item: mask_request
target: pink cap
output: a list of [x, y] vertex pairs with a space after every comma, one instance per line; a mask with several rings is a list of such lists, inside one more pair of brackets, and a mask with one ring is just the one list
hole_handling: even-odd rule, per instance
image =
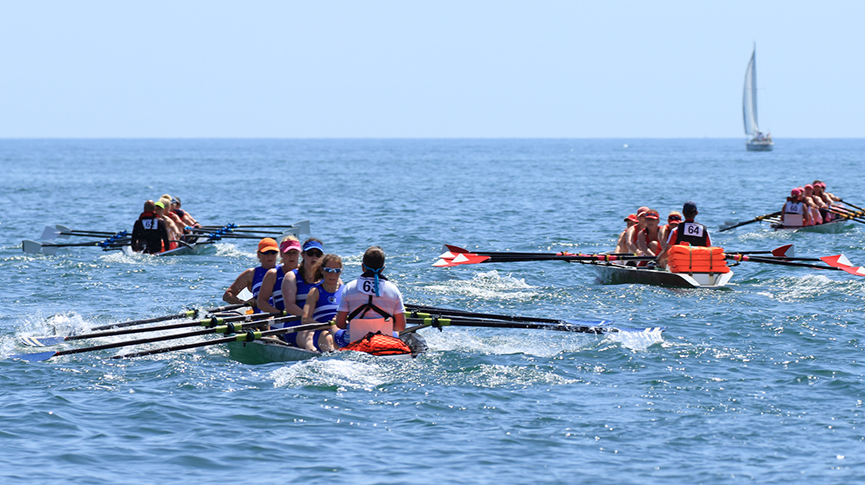
[[791, 190], [791, 196], [796, 197], [802, 195], [803, 191], [803, 190], [797, 187]]
[[285, 240], [280, 245], [280, 250], [282, 253], [286, 253], [290, 251], [295, 250], [299, 252], [301, 251], [301, 246], [299, 240]]
[[813, 185], [809, 184], [807, 184], [804, 186], [804, 190], [813, 190]]

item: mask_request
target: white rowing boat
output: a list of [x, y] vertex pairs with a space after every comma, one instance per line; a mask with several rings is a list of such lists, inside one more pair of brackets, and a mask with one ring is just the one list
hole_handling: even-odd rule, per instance
[[674, 273], [661, 268], [630, 266], [620, 262], [582, 262], [582, 264], [588, 264], [593, 267], [601, 284], [645, 284], [658, 286], [684, 288], [698, 288], [715, 289], [723, 287], [729, 282], [733, 275], [732, 271], [725, 273]]
[[[322, 356], [337, 356], [339, 352], [326, 353], [314, 352], [292, 346], [275, 338], [269, 338], [265, 340], [257, 340], [250, 342], [232, 342], [227, 344], [230, 358], [245, 364], [255, 365], [278, 362], [293, 362], [306, 360]], [[426, 344], [423, 338], [414, 332], [404, 334], [400, 337], [412, 350], [411, 354], [379, 356], [390, 359], [404, 359], [413, 358], [427, 350]]]
[[844, 219], [836, 219], [836, 220], [821, 224], [810, 226], [785, 226], [780, 223], [773, 223], [771, 227], [776, 231], [808, 232], [831, 234], [835, 234], [843, 232], [848, 221]]

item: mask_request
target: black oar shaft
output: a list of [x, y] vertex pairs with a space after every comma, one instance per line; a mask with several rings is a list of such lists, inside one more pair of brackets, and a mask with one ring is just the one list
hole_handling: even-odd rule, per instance
[[195, 318], [201, 314], [210, 314], [237, 309], [247, 305], [248, 304], [234, 304], [220, 307], [198, 310], [191, 310], [178, 314], [139, 320], [111, 324], [91, 328], [91, 331], [105, 330], [115, 328], [120, 328], [145, 324], [154, 323], [182, 318]]
[[480, 313], [465, 311], [418, 305], [405, 305], [410, 311], [406, 313], [406, 318], [424, 318], [438, 316], [451, 316], [472, 317], [508, 321], [533, 321], [558, 324], [563, 321], [556, 319], [540, 318]]
[[182, 350], [233, 342], [249, 342], [260, 339], [267, 336], [274, 336], [303, 331], [325, 329], [329, 328], [330, 324], [313, 323], [286, 328], [267, 331], [249, 331], [244, 334], [234, 336], [208, 340], [151, 350], [122, 355], [113, 356], [114, 359], [137, 357], [151, 355], [173, 351]]
[[63, 341], [88, 339], [130, 334], [159, 331], [200, 326], [211, 328], [221, 325], [226, 322], [247, 321], [259, 320], [283, 315], [278, 315], [263, 313], [258, 314], [246, 315], [240, 315], [229, 317], [213, 317], [206, 319], [190, 321], [186, 321], [168, 325], [140, 328], [130, 328], [68, 336]]
[[505, 322], [492, 320], [472, 319], [444, 318], [406, 318], [407, 322], [418, 324], [429, 324], [434, 327], [452, 326], [471, 327], [504, 328], [529, 329], [535, 329], [598, 334], [619, 331], [611, 327], [604, 327], [582, 326], [562, 324], [552, 324], [525, 322]]
[[780, 211], [769, 214], [759, 216], [751, 220], [742, 222], [731, 226], [725, 227], [720, 229], [719, 232], [723, 232], [728, 230], [752, 223], [757, 222], [770, 218], [778, 216], [782, 213]]

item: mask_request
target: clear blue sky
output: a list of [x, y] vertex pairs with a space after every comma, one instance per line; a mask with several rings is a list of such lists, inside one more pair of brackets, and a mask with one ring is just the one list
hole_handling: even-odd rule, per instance
[[757, 43], [760, 125], [777, 137], [865, 137], [865, 2], [733, 1], [718, 2], [572, 1], [233, 1], [0, 1], [0, 138], [35, 137], [620, 137], [743, 137], [741, 99], [744, 73], [753, 42]]

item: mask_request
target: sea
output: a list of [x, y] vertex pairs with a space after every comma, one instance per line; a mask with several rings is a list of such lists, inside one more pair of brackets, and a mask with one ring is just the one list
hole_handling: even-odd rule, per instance
[[[841, 234], [775, 232], [764, 222], [719, 232], [720, 226], [780, 210], [791, 188], [820, 179], [847, 202], [865, 208], [865, 139], [785, 139], [778, 137], [773, 152], [748, 152], [740, 139], [0, 139], [0, 435], [0, 483], [150, 484], [155, 483], [547, 484], [602, 483], [621, 484], [860, 483], [865, 475], [865, 279], [842, 271], [742, 262], [724, 290], [676, 289], [634, 284], [604, 285], [587, 265], [538, 261], [434, 267], [445, 243], [482, 251], [598, 253], [612, 250], [627, 215], [646, 205], [665, 215], [693, 200], [715, 244], [728, 251], [766, 251], [790, 243], [801, 258], [845, 254], [853, 265], [865, 265], [865, 227], [852, 221]], [[200, 255], [158, 258], [88, 247], [63, 247], [54, 255], [24, 253], [22, 240], [39, 240], [46, 226], [61, 224], [78, 231], [130, 231], [145, 202], [167, 194], [181, 198], [183, 208], [206, 225], [287, 225], [309, 219], [312, 235], [345, 260], [344, 281], [359, 277], [362, 252], [377, 244], [387, 252], [386, 274], [401, 290], [407, 303], [538, 318], [614, 321], [611, 325], [630, 328], [666, 327], [660, 335], [610, 333], [599, 335], [528, 329], [446, 328], [421, 330], [430, 351], [412, 360], [390, 360], [346, 352], [303, 361], [248, 365], [231, 359], [221, 344], [124, 360], [110, 357], [177, 344], [177, 340], [58, 356], [39, 363], [10, 359], [8, 355], [80, 348], [133, 339], [130, 335], [66, 342], [50, 348], [26, 347], [20, 337], [78, 334], [96, 326], [221, 306], [223, 292], [243, 270], [256, 266], [256, 239], [224, 239]], [[81, 236], [58, 242], [99, 241]]]

